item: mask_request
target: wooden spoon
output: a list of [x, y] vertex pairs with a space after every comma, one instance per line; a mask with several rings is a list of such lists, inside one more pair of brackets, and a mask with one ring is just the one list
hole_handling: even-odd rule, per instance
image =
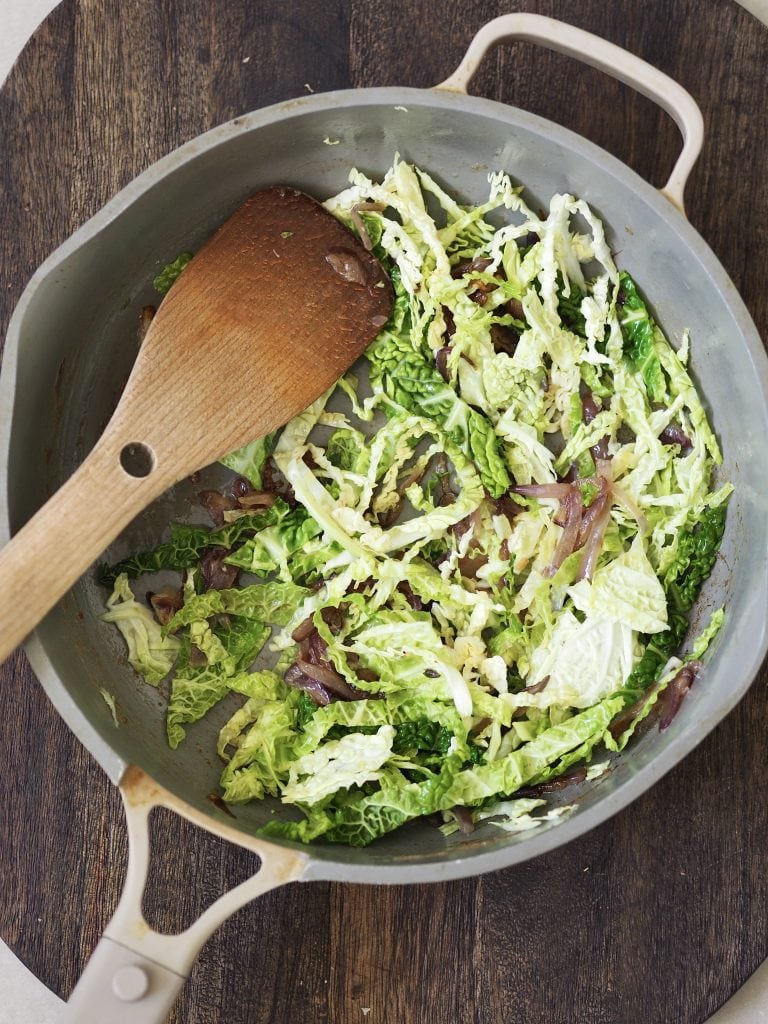
[[279, 427], [320, 396], [362, 353], [388, 319], [393, 303], [392, 287], [377, 259], [337, 220], [309, 196], [280, 185], [255, 194], [213, 235], [179, 277], [153, 319], [118, 407], [98, 443], [79, 469], [0, 552], [0, 660], [4, 660], [128, 523], [158, 495], [179, 480], [237, 448]]

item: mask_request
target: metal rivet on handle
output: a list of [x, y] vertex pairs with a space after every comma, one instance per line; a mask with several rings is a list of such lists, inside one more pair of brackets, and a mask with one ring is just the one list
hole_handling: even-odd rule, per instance
[[142, 998], [146, 993], [149, 987], [149, 978], [146, 971], [137, 964], [120, 968], [115, 974], [112, 981], [113, 994], [120, 1000], [127, 1003], [134, 1002]]

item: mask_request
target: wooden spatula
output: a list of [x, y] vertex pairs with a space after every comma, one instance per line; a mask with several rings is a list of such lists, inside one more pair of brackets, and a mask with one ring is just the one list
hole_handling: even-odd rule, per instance
[[119, 404], [102, 437], [80, 468], [0, 552], [0, 660], [6, 658], [133, 517], [169, 486], [225, 454], [277, 428], [314, 401], [358, 358], [388, 319], [393, 302], [392, 286], [377, 259], [338, 221], [309, 196], [280, 185], [254, 194], [207, 242], [173, 285], [151, 324]]

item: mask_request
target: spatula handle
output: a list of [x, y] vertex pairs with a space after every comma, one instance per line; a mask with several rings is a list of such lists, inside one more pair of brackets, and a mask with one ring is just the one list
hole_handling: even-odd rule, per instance
[[122, 443], [107, 433], [75, 473], [0, 552], [0, 661], [4, 660], [25, 638], [126, 525], [170, 483], [157, 470], [139, 478], [126, 471], [121, 462]]

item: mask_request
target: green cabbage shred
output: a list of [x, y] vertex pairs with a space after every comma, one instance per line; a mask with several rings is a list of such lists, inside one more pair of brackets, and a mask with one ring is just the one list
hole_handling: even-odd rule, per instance
[[[456, 202], [427, 172], [397, 159], [381, 182], [352, 170], [349, 187], [325, 205], [354, 231], [360, 223], [393, 282], [394, 310], [358, 367], [279, 433], [255, 440], [221, 461], [256, 491], [268, 491], [268, 507], [228, 509], [222, 526], [171, 524], [168, 540], [100, 568], [99, 580], [111, 590], [103, 620], [121, 631], [132, 667], [151, 685], [168, 685], [167, 736], [174, 749], [216, 708], [222, 798], [231, 804], [274, 797], [286, 807], [261, 832], [288, 841], [366, 845], [418, 817], [438, 815], [448, 842], [461, 842], [455, 810], [463, 807], [481, 827], [520, 831], [562, 818], [572, 806], [547, 806], [546, 785], [604, 752], [622, 750], [639, 723], [657, 710], [684, 659], [703, 660], [725, 617], [717, 608], [698, 637], [689, 637], [689, 615], [718, 560], [731, 485], [719, 479], [720, 451], [682, 353], [670, 345], [633, 277], [616, 267], [603, 226], [587, 204], [569, 195], [553, 195], [547, 211], [533, 210], [505, 173], [491, 174], [489, 200], [477, 207]], [[173, 609], [159, 621], [139, 594], [160, 587], [169, 573], [177, 592]], [[184, 253], [154, 279], [164, 295], [192, 257]], [[566, 551], [561, 544], [569, 515], [580, 527]], [[590, 523], [600, 522], [599, 542], [588, 561]], [[210, 559], [219, 561], [223, 580], [211, 578]], [[598, 786], [603, 763], [586, 777]]]

